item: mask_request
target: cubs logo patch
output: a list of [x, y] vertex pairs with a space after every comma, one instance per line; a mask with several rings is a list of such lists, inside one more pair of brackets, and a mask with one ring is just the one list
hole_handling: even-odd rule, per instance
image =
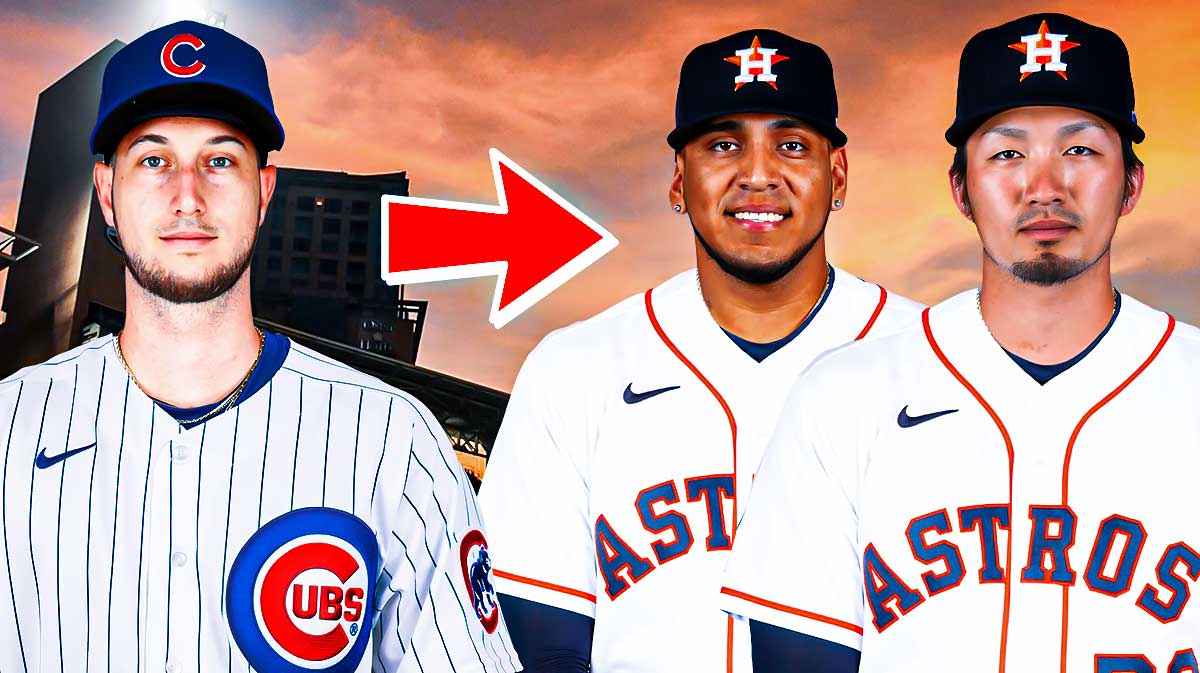
[[374, 612], [374, 587], [379, 568], [379, 548], [373, 532], [363, 521], [344, 511], [324, 508], [305, 508], [286, 513], [261, 527], [239, 552], [231, 567], [226, 592], [226, 612], [231, 635], [253, 670], [289, 673], [311, 672], [348, 673], [356, 669], [368, 645]]
[[1022, 36], [1019, 42], [1007, 46], [1026, 55], [1026, 63], [1020, 67], [1020, 81], [1022, 82], [1032, 74], [1044, 70], [1056, 73], [1066, 81], [1067, 64], [1062, 61], [1062, 53], [1081, 45], [1066, 40], [1067, 35], [1051, 33], [1047, 23], [1044, 19], [1036, 34]]
[[[199, 58], [197, 52], [204, 48], [205, 44], [201, 39], [193, 35], [184, 33], [173, 37], [164, 45], [160, 55], [160, 64], [167, 73], [177, 78], [188, 78], [193, 77], [203, 72], [206, 66]], [[176, 51], [183, 46], [189, 47], [193, 53], [192, 61], [186, 65], [181, 64], [176, 58]]]
[[777, 54], [778, 49], [762, 47], [759, 38], [755, 35], [749, 48], [736, 50], [734, 56], [725, 57], [724, 60], [740, 67], [740, 74], [734, 77], [734, 92], [746, 84], [757, 80], [768, 83], [772, 88], [778, 90], [777, 80], [778, 76], [772, 72], [772, 65], [787, 60], [791, 57]]
[[460, 546], [460, 555], [463, 577], [475, 615], [489, 634], [495, 632], [499, 621], [499, 605], [497, 595], [491, 580], [492, 563], [484, 535], [478, 530], [472, 530], [463, 536]]

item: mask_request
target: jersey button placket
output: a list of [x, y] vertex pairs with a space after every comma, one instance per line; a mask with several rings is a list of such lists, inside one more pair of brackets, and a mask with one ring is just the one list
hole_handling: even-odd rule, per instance
[[167, 671], [181, 672], [183, 668], [180, 662], [196, 661], [196, 638], [176, 638], [173, 634], [196, 633], [199, 628], [201, 607], [198, 584], [199, 542], [197, 538], [197, 522], [200, 492], [202, 427], [182, 431], [172, 441], [169, 461], [170, 503], [170, 537], [169, 550], [170, 578], [168, 614], [169, 625], [168, 634], [169, 642]]
[[152, 671], [164, 661], [166, 644], [165, 634], [167, 579], [172, 568], [169, 557], [171, 549], [169, 539], [170, 470], [173, 432], [162, 429], [170, 426], [162, 416], [155, 419], [155, 430], [146, 480], [145, 513], [143, 524], [144, 557], [141, 575], [140, 643], [142, 647], [141, 662], [160, 662], [149, 666]]

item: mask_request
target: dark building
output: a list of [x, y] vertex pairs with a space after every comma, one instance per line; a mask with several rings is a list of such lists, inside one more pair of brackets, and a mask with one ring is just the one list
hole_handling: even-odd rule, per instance
[[403, 301], [397, 289], [381, 280], [381, 197], [386, 194], [407, 196], [409, 182], [404, 172], [369, 175], [282, 167], [277, 170], [276, 189], [259, 234], [251, 275], [254, 308], [256, 316], [332, 340], [411, 363], [415, 362], [426, 309], [425, 301]]
[[124, 45], [115, 40], [43, 91], [38, 98], [15, 229], [20, 235], [38, 242], [41, 248], [9, 269], [0, 308], [5, 316], [0, 328], [0, 377], [21, 367], [43, 361], [79, 343], [77, 309], [80, 304], [81, 272], [84, 267], [85, 250], [93, 233], [103, 237], [103, 219], [93, 195], [92, 177], [94, 160], [87, 147], [99, 102], [100, 84], [107, 61]]

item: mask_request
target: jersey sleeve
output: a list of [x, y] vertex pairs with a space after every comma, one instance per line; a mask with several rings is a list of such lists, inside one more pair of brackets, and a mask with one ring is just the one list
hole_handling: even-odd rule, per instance
[[855, 432], [837, 421], [837, 397], [811, 383], [816, 376], [805, 375], [793, 390], [759, 468], [724, 577], [719, 604], [726, 612], [860, 650], [863, 631], [863, 597], [861, 564], [857, 548], [856, 486], [857, 480], [857, 456], [852, 441]]
[[587, 416], [586, 385], [577, 378], [581, 364], [570, 359], [586, 354], [565, 352], [551, 335], [530, 354], [518, 375], [481, 487], [481, 505], [490, 527], [496, 556], [497, 589], [501, 593], [595, 617], [596, 578], [593, 524], [589, 517], [586, 465], [591, 432]]
[[372, 670], [403, 673], [437, 670], [467, 672], [513, 673], [522, 667], [508, 635], [493, 583], [491, 555], [488, 537], [478, 510], [472, 488], [443, 431], [426, 408], [414, 404], [411, 429], [411, 448], [391, 531], [381, 548], [383, 559], [382, 588], [374, 634], [376, 645]]

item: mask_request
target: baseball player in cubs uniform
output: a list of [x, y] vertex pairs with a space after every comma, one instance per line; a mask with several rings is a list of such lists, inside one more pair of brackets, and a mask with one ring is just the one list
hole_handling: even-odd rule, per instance
[[748, 633], [717, 608], [719, 582], [759, 460], [791, 382], [817, 355], [835, 346], [891, 329], [918, 315], [916, 305], [826, 263], [823, 234], [830, 211], [842, 208], [846, 187], [845, 135], [836, 125], [837, 106], [830, 61], [821, 48], [765, 28], [741, 32], [695, 48], [683, 63], [677, 103], [677, 128], [667, 137], [678, 158], [669, 195], [675, 211], [688, 214], [696, 236], [697, 266], [594, 317], [548, 335], [529, 355], [516, 382], [481, 493], [498, 559], [494, 572], [514, 640], [529, 670], [666, 671], [747, 671], [750, 658]]
[[1115, 33], [1060, 14], [1035, 14], [978, 33], [962, 51], [956, 119], [945, 136], [958, 151], [951, 174], [956, 202], [977, 227], [983, 247], [982, 285], [924, 311], [919, 324], [868, 343], [852, 344], [823, 357], [799, 380], [785, 407], [761, 470], [724, 581], [722, 605], [728, 611], [797, 635], [799, 639], [754, 645], [755, 661], [798, 660], [805, 642], [824, 641], [857, 653], [859, 671], [1140, 673], [1197, 671], [1200, 608], [1190, 602], [1200, 573], [1200, 502], [1192, 481], [1200, 468], [1200, 331], [1113, 289], [1109, 249], [1118, 219], [1134, 210], [1145, 175], [1131, 145], [1141, 141], [1126, 47]]
[[231, 33], [185, 21], [149, 32], [115, 54], [106, 69], [92, 151], [105, 157], [95, 168], [97, 193], [109, 226], [115, 226], [126, 262], [127, 321], [122, 334], [94, 341], [0, 381], [0, 671], [12, 673], [127, 671], [210, 672], [516, 671], [521, 667], [503, 624], [490, 576], [491, 556], [470, 486], [435, 419], [419, 400], [252, 324], [247, 263], [274, 184], [274, 168], [266, 165], [266, 152], [281, 148], [284, 132], [274, 112], [262, 56]]

